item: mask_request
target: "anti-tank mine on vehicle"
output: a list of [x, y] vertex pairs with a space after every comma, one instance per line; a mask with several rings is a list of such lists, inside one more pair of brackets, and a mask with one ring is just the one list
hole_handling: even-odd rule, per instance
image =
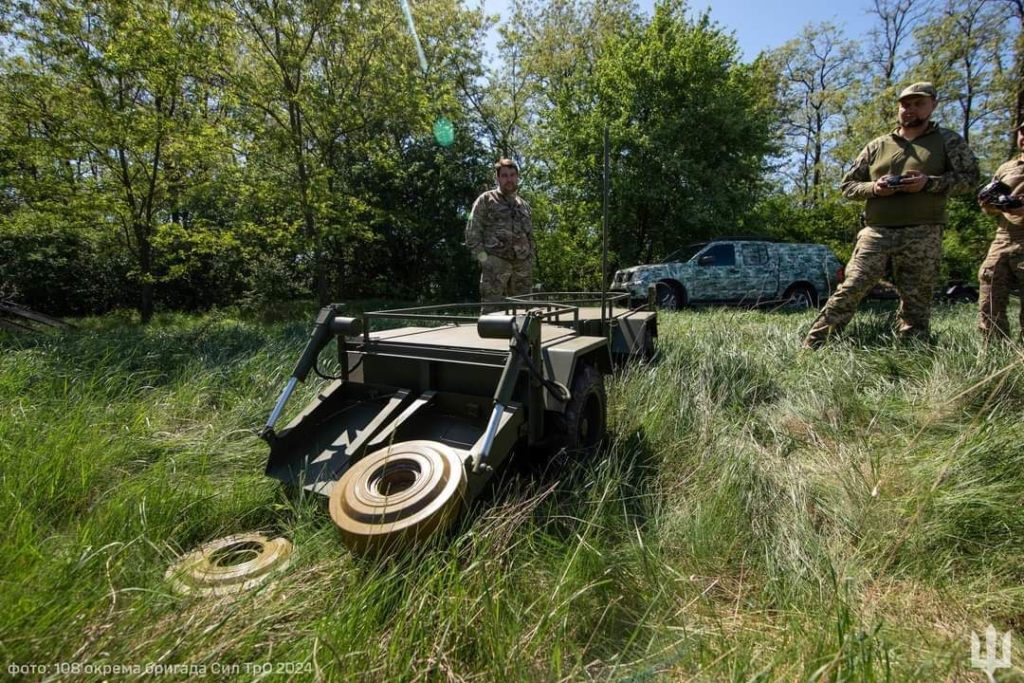
[[[582, 455], [595, 450], [606, 433], [606, 400], [603, 377], [612, 370], [613, 360], [653, 353], [657, 314], [646, 306], [618, 309], [626, 297], [606, 298], [598, 294], [561, 293], [518, 297], [499, 304], [462, 304], [377, 311], [347, 318], [335, 304], [320, 310], [309, 342], [261, 435], [271, 447], [266, 473], [288, 484], [329, 496], [329, 510], [347, 546], [360, 553], [405, 547], [445, 529], [474, 500], [515, 450], [551, 452], [562, 449]], [[274, 428], [292, 391], [316, 366], [317, 357], [332, 339], [337, 339], [339, 374], [279, 433]]]

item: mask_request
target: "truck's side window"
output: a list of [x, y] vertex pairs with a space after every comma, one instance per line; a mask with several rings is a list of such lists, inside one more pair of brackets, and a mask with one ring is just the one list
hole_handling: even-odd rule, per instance
[[735, 247], [731, 244], [717, 244], [712, 246], [699, 256], [699, 263], [703, 266], [735, 266]]
[[743, 264], [747, 266], [756, 266], [767, 265], [768, 261], [768, 253], [767, 246], [763, 244], [744, 244], [741, 248], [742, 250]]

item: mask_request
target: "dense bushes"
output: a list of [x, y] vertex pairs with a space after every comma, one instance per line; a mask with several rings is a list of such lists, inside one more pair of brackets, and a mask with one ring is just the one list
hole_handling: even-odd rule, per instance
[[111, 249], [71, 228], [50, 222], [38, 214], [18, 224], [7, 223], [0, 235], [0, 297], [13, 299], [36, 310], [57, 315], [97, 313], [132, 304], [129, 281], [130, 264], [121, 252]]

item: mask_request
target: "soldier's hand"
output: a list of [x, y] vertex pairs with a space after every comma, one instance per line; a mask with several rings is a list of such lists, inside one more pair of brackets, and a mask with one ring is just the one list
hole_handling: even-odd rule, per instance
[[480, 264], [484, 263], [487, 259], [487, 253], [485, 250], [481, 250], [475, 253], [475, 258]]
[[913, 193], [920, 192], [924, 187], [928, 180], [928, 176], [920, 171], [913, 171], [907, 171], [904, 175], [904, 180], [900, 185], [898, 189], [899, 192]]
[[[1002, 213], [1013, 216], [1024, 216], [1024, 206], [1016, 208], [1006, 210]], [[1016, 198], [1023, 198], [1018, 195], [1012, 195]]]
[[884, 197], [890, 196], [896, 193], [896, 189], [889, 187], [885, 184], [885, 178], [888, 176], [884, 176], [875, 180], [872, 189], [873, 196]]

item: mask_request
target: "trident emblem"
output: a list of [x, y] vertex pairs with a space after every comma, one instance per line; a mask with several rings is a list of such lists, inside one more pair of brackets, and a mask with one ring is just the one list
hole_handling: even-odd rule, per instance
[[971, 657], [970, 662], [972, 667], [984, 670], [989, 680], [994, 681], [993, 672], [998, 669], [1011, 667], [1011, 639], [1012, 631], [1008, 631], [1002, 636], [1001, 647], [997, 653], [997, 633], [994, 625], [990, 624], [985, 631], [986, 640], [985, 657], [981, 657], [981, 648], [979, 636], [976, 632], [971, 632]]

